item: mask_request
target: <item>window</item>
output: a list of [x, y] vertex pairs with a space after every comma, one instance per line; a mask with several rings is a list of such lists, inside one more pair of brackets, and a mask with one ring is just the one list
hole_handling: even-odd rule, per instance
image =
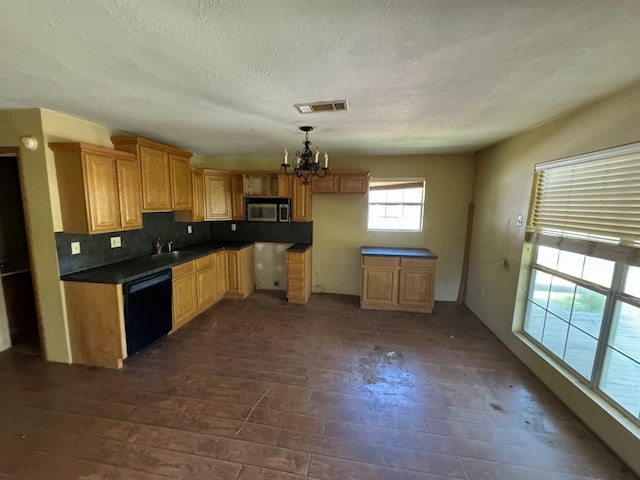
[[370, 183], [368, 201], [368, 230], [399, 231], [409, 231], [418, 232], [422, 231], [425, 183], [424, 179], [398, 179], [392, 180], [372, 179]]
[[537, 166], [526, 238], [533, 250], [522, 331], [555, 357], [562, 366], [574, 372], [596, 392], [634, 419], [640, 422], [640, 143]]

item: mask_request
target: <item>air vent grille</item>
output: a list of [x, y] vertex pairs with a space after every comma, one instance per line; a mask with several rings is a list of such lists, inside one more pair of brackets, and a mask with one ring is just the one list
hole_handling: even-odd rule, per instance
[[302, 114], [322, 112], [343, 111], [348, 111], [348, 100], [335, 100], [333, 101], [316, 102], [310, 103], [305, 103], [295, 104], [295, 108]]

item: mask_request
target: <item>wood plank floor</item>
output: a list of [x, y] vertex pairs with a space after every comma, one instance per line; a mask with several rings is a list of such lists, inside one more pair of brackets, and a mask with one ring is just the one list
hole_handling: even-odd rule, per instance
[[356, 296], [315, 295], [307, 306], [285, 305], [282, 293], [257, 292], [244, 301], [224, 301], [172, 335], [128, 360], [123, 371], [46, 363], [35, 357], [8, 351], [0, 355], [0, 479], [93, 480], [209, 479], [274, 480], [318, 479], [415, 480], [460, 479], [635, 479], [583, 425], [464, 308], [454, 304], [439, 304], [436, 315], [368, 311], [360, 310]]

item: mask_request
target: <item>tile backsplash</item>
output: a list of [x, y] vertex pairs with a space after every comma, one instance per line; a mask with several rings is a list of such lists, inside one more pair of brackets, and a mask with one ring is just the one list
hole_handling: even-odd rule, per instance
[[[92, 235], [66, 233], [60, 232], [56, 233], [56, 245], [61, 276], [62, 275], [122, 261], [153, 253], [156, 239], [160, 238], [161, 242], [165, 243], [170, 240], [174, 242], [174, 250], [185, 246], [210, 240], [210, 227], [208, 223], [202, 222], [184, 223], [175, 221], [173, 212], [143, 213], [143, 229]], [[71, 242], [80, 241], [81, 253], [77, 255], [71, 255]], [[118, 248], [110, 248], [110, 237], [120, 236], [122, 246]], [[187, 233], [187, 225], [192, 225], [192, 234]]]
[[[241, 221], [237, 222], [224, 221], [218, 222], [176, 222], [173, 212], [143, 213], [143, 229], [90, 235], [59, 232], [55, 234], [60, 273], [63, 275], [131, 259], [153, 253], [157, 237], [164, 244], [171, 239], [175, 250], [194, 244], [210, 241], [250, 241], [290, 243], [312, 243], [312, 223], [266, 223]], [[121, 236], [121, 248], [110, 248], [110, 238]], [[71, 242], [80, 242], [81, 254], [71, 255]], [[187, 225], [192, 225], [192, 234], [187, 233]], [[231, 231], [231, 224], [236, 224], [236, 231]]]

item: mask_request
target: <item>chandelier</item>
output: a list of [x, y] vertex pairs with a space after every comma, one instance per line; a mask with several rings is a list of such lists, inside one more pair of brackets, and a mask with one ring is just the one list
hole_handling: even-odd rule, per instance
[[304, 150], [296, 152], [296, 158], [292, 166], [288, 162], [288, 153], [286, 147], [284, 151], [284, 163], [281, 164], [280, 170], [289, 175], [295, 175], [301, 180], [302, 184], [306, 185], [310, 183], [310, 176], [316, 176], [323, 179], [330, 171], [328, 164], [328, 153], [324, 153], [324, 167], [320, 167], [319, 158], [320, 152], [317, 147], [315, 153], [310, 149], [311, 142], [309, 139], [309, 133], [314, 128], [310, 126], [303, 126], [299, 129], [305, 133]]

